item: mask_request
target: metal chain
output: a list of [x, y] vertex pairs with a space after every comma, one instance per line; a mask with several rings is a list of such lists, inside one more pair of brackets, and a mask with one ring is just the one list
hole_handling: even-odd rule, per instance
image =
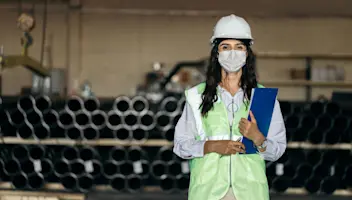
[[48, 0], [45, 0], [44, 7], [43, 16], [42, 35], [41, 52], [40, 62], [43, 67], [44, 54], [45, 48], [46, 37], [47, 21], [47, 14], [48, 4]]

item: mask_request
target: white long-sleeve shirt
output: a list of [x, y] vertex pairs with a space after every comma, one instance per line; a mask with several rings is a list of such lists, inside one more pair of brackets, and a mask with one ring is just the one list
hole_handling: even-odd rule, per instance
[[[204, 157], [204, 145], [206, 141], [197, 141], [195, 138], [197, 131], [194, 114], [189, 104], [186, 103], [182, 114], [175, 128], [174, 144], [174, 148], [173, 150], [175, 154], [184, 159], [191, 159], [197, 157]], [[266, 160], [271, 161], [275, 161], [279, 159], [285, 151], [287, 143], [286, 140], [286, 131], [284, 122], [280, 107], [278, 101], [276, 100], [273, 112], [272, 118], [267, 137], [267, 146], [265, 151], [258, 153]], [[236, 112], [240, 108], [243, 103], [243, 90], [241, 89], [233, 96], [227, 91], [219, 86], [220, 93], [220, 97], [223, 102], [227, 108], [229, 121], [232, 125], [233, 115], [233, 111]]]

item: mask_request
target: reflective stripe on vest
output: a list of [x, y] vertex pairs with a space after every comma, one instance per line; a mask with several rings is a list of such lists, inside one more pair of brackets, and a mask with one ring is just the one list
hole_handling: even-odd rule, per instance
[[228, 135], [220, 135], [208, 136], [207, 135], [206, 140], [230, 140], [237, 141], [243, 137], [236, 135], [232, 135], [232, 137], [229, 136], [231, 135], [226, 134]]
[[202, 140], [206, 140], [205, 131], [204, 131], [202, 122], [201, 117], [201, 113], [200, 109], [199, 109], [202, 102], [201, 99], [201, 94], [199, 94], [198, 89], [197, 87], [193, 87], [185, 92], [185, 95], [187, 100], [191, 107], [194, 114], [196, 125], [198, 133], [198, 138], [196, 139]]
[[[230, 156], [214, 153], [210, 153], [200, 158], [193, 158], [190, 162], [191, 175], [189, 191], [189, 200], [219, 200], [224, 197], [231, 185], [237, 200], [269, 200], [269, 191], [265, 171], [265, 163], [261, 156], [257, 154], [235, 154]], [[202, 117], [200, 108], [201, 102], [201, 96], [206, 84], [203, 83], [186, 91], [186, 99], [192, 108], [196, 120], [198, 133], [197, 140], [226, 140], [230, 139], [230, 134], [232, 140], [236, 140], [242, 136], [239, 131], [238, 125], [241, 118], [248, 116], [247, 106], [243, 103], [235, 114], [231, 132], [228, 120], [226, 107], [221, 101], [219, 96], [218, 101], [214, 103], [213, 109], [209, 111], [206, 117]], [[263, 87], [259, 85], [257, 87]]]

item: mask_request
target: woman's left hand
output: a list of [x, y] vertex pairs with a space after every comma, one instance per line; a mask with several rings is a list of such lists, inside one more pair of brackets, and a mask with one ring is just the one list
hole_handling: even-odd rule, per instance
[[259, 131], [256, 120], [251, 110], [250, 113], [251, 121], [248, 120], [244, 118], [241, 119], [239, 125], [239, 129], [241, 134], [247, 138], [253, 141], [253, 143], [257, 146], [259, 146], [264, 142], [265, 138], [263, 134]]

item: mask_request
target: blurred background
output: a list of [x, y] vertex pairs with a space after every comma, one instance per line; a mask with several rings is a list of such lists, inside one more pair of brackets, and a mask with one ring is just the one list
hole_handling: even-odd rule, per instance
[[349, 38], [352, 33], [352, 2], [348, 0], [339, 0], [324, 2], [317, 0], [294, 1], [264, 0], [237, 1], [233, 0], [181, 0], [175, 1], [145, 0], [0, 0], [0, 61], [1, 71], [0, 82], [1, 102], [0, 117], [1, 137], [0, 164], [2, 168], [1, 173], [0, 196], [4, 199], [42, 198], [51, 199], [186, 199], [189, 179], [188, 162], [176, 157], [172, 152], [173, 131], [184, 105], [183, 91], [205, 80], [205, 73], [210, 52], [209, 40], [215, 23], [223, 16], [232, 13], [245, 18], [251, 26], [254, 42], [259, 82], [265, 86], [279, 88], [279, 98], [287, 129], [288, 149], [279, 161], [266, 163], [268, 179], [273, 199], [352, 199], [352, 92], [352, 42]]

